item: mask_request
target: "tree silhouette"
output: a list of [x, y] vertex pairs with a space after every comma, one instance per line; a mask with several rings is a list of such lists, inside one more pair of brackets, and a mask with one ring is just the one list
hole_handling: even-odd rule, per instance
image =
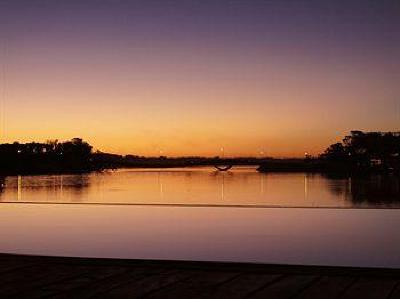
[[0, 144], [0, 171], [4, 173], [31, 173], [54, 172], [80, 172], [93, 170], [97, 167], [92, 163], [92, 146], [80, 138], [75, 138], [71, 140], [61, 143], [56, 140], [51, 140], [44, 143], [38, 143], [34, 142], [23, 144], [16, 142], [12, 144]]
[[320, 157], [328, 161], [333, 161], [345, 164], [352, 168], [362, 169], [389, 170], [399, 170], [400, 158], [400, 132], [373, 132], [351, 131], [351, 134], [345, 137], [342, 143], [337, 143], [330, 145]]

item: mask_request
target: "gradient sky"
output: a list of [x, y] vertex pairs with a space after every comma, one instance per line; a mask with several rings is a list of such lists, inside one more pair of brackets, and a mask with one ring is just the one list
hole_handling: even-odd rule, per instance
[[228, 156], [250, 155], [303, 156], [304, 152], [319, 153], [328, 145], [339, 140], [352, 129], [369, 130], [400, 130], [400, 4], [399, 0], [387, 1], [267, 1], [247, 0], [237, 1], [99, 0], [88, 1], [26, 0], [0, 0], [1, 125], [3, 142], [55, 139], [63, 140], [80, 136], [102, 151], [147, 155], [218, 155], [222, 146]]

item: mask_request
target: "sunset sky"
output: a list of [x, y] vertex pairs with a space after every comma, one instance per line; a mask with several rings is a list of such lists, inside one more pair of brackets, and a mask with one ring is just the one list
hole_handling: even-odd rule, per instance
[[400, 130], [400, 1], [288, 1], [226, 0], [178, 1], [67, 0], [0, 0], [1, 142], [60, 140], [81, 137], [102, 151], [146, 155], [219, 155], [222, 146], [227, 156], [262, 155], [285, 157], [319, 153], [328, 145], [339, 140], [352, 129], [367, 130]]

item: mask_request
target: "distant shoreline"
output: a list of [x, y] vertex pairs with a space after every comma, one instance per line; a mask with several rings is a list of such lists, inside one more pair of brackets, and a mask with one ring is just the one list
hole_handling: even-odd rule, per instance
[[44, 143], [29, 143], [23, 144], [16, 142], [9, 144], [0, 144], [0, 175], [39, 174], [84, 173], [109, 169], [130, 168], [166, 168], [200, 166], [213, 166], [222, 171], [228, 171], [232, 166], [245, 165], [251, 165], [258, 166], [258, 172], [299, 172], [322, 173], [357, 174], [376, 173], [386, 174], [395, 173], [400, 173], [400, 132], [372, 132], [352, 131], [341, 142], [330, 145], [323, 153], [316, 157], [310, 155], [306, 153], [303, 159], [288, 158], [280, 159], [269, 157], [258, 158], [252, 157], [246, 157], [228, 158], [216, 156], [211, 158], [203, 157], [178, 157], [174, 158], [165, 156], [153, 157], [146, 157], [134, 155], [121, 155], [99, 152], [93, 152], [93, 147], [81, 138], [74, 138], [69, 141], [60, 142], [55, 140]]
[[370, 169], [366, 171], [355, 170], [346, 165], [340, 165], [326, 162], [322, 160], [318, 159], [309, 160], [288, 158], [289, 159], [278, 159], [270, 158], [266, 159], [248, 158], [226, 159], [204, 158], [197, 158], [195, 161], [190, 158], [139, 158], [141, 159], [131, 161], [127, 163], [122, 161], [107, 163], [94, 164], [90, 168], [82, 169], [26, 169], [22, 171], [7, 169], [9, 170], [0, 170], [0, 176], [38, 175], [73, 175], [86, 174], [110, 170], [127, 169], [156, 169], [206, 167], [213, 167], [217, 171], [216, 166], [231, 165], [232, 169], [242, 166], [253, 166], [259, 173], [316, 173], [346, 176], [357, 175], [380, 174], [399, 174], [398, 171], [384, 171], [380, 169]]

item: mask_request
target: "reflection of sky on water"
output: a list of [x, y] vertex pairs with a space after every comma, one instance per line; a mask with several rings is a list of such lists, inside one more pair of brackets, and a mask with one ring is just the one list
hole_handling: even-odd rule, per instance
[[219, 172], [212, 169], [204, 168], [149, 170], [123, 170], [111, 172], [71, 175], [31, 176], [5, 177], [0, 178], [0, 200], [4, 202], [37, 202], [80, 203], [160, 204], [217, 205], [241, 205], [296, 207], [400, 207], [400, 189], [399, 178], [395, 176], [383, 176], [377, 175], [365, 177], [335, 177], [317, 174], [291, 173], [277, 173], [263, 174], [256, 172], [254, 168], [237, 168], [227, 172]]
[[68, 256], [157, 259], [201, 260], [272, 263], [287, 264], [361, 266], [400, 268], [400, 235], [398, 229], [400, 222], [400, 210], [376, 209], [285, 209], [213, 208], [209, 207], [197, 208], [184, 207], [130, 206], [23, 204], [3, 203], [0, 212], [0, 252]]
[[[11, 253], [122, 258], [199, 260], [299, 264], [385, 267], [400, 267], [399, 255], [400, 241], [397, 229], [400, 224], [399, 210], [379, 209], [314, 209], [246, 208], [242, 206], [327, 207], [399, 207], [399, 178], [392, 176], [372, 176], [361, 178], [330, 177], [317, 174], [289, 173], [261, 174], [250, 168], [235, 169], [229, 172], [217, 172], [210, 168], [193, 168], [195, 169], [133, 170], [75, 175], [29, 176], [0, 178], [2, 208], [0, 212], [0, 252]], [[117, 204], [164, 204], [169, 206], [135, 206], [97, 205], [98, 203]], [[95, 203], [96, 205], [55, 205], [51, 203]], [[44, 204], [15, 204], [10, 202], [48, 203]], [[177, 208], [169, 204], [187, 205]]]

